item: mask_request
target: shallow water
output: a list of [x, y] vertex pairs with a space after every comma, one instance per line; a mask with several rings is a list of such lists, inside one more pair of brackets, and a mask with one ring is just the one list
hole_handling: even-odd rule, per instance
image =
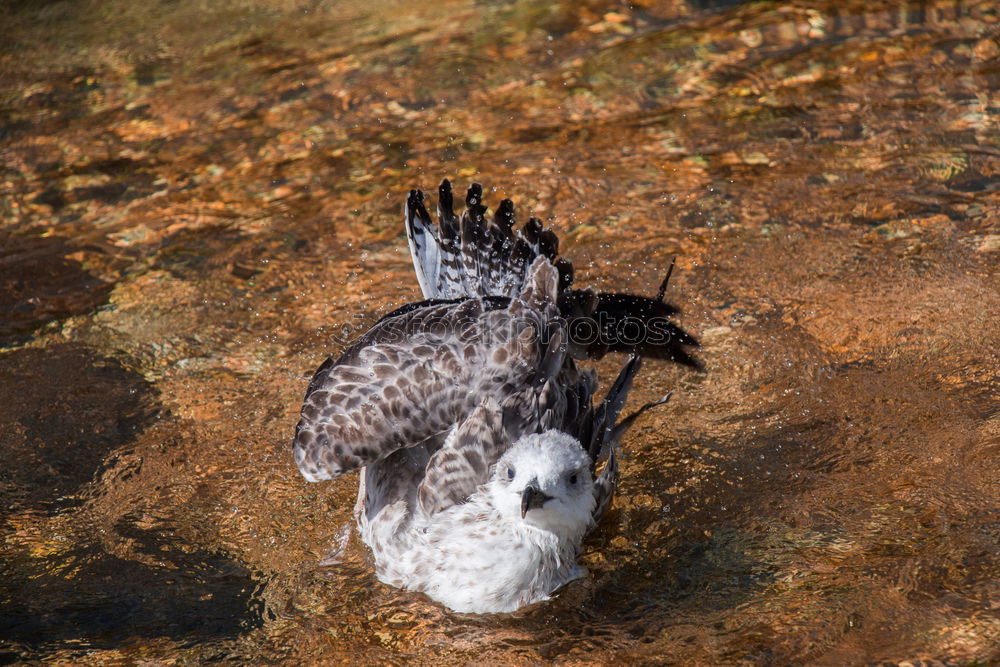
[[[4, 4], [0, 45], [0, 446], [5, 464], [0, 472], [0, 661], [61, 660], [81, 664], [189, 661], [422, 663], [627, 661], [639, 664], [893, 664], [921, 659], [968, 665], [1000, 661], [1000, 130], [1000, 20], [995, 2], [643, 3], [448, 2], [127, 2], [58, 0]], [[358, 331], [418, 293], [401, 230], [401, 200], [410, 186], [431, 190], [443, 176], [480, 181], [555, 225], [582, 284], [653, 294], [671, 257], [679, 258], [669, 297], [684, 307], [683, 325], [702, 336], [706, 375], [649, 363], [632, 398], [636, 404], [674, 389], [672, 402], [644, 418], [625, 443], [621, 494], [582, 558], [590, 573], [549, 602], [506, 616], [463, 616], [377, 582], [364, 547], [349, 533], [356, 478], [307, 486], [291, 463], [290, 440], [309, 375]]]

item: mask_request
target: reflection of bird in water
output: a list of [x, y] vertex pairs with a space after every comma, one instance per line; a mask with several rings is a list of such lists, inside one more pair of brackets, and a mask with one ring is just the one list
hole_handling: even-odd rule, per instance
[[[583, 572], [576, 562], [583, 539], [609, 505], [617, 479], [616, 442], [641, 411], [617, 421], [643, 355], [699, 367], [687, 350], [698, 342], [668, 319], [677, 310], [662, 300], [665, 282], [657, 299], [572, 289], [572, 265], [557, 255], [557, 238], [533, 218], [515, 232], [513, 203], [505, 199], [489, 220], [478, 183], [469, 188], [466, 209], [460, 218], [453, 212], [451, 185], [445, 180], [439, 189], [438, 226], [430, 220], [421, 191], [410, 191], [404, 212], [414, 267], [426, 300], [401, 307], [380, 320], [335, 362], [329, 358], [317, 371], [308, 388], [294, 442], [295, 461], [307, 481], [322, 481], [361, 468], [358, 510], [361, 535], [374, 554], [380, 580], [396, 586], [421, 591], [458, 612], [506, 612], [545, 598]], [[578, 369], [574, 359], [601, 356], [610, 350], [631, 354], [603, 401], [593, 406], [596, 374]]]

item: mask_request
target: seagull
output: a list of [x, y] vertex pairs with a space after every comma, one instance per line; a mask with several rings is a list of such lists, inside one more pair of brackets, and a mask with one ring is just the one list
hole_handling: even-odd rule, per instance
[[[457, 216], [450, 181], [444, 180], [438, 189], [437, 224], [430, 218], [422, 191], [410, 190], [404, 208], [406, 234], [423, 300], [402, 306], [386, 315], [335, 359], [329, 358], [319, 367], [308, 386], [293, 444], [294, 460], [307, 482], [319, 482], [360, 470], [356, 517], [361, 537], [373, 554], [377, 577], [386, 584], [423, 593], [457, 613], [505, 613], [547, 599], [563, 585], [585, 574], [578, 562], [583, 541], [610, 505], [619, 474], [616, 445], [639, 414], [670, 399], [668, 395], [618, 420], [644, 356], [701, 369], [692, 352], [699, 342], [669, 319], [679, 310], [663, 300], [669, 272], [656, 298], [573, 288], [573, 265], [558, 254], [558, 237], [533, 216], [517, 230], [513, 202], [505, 198], [489, 217], [479, 183], [468, 188], [465, 210]], [[630, 355], [602, 400], [595, 400], [596, 373], [579, 367], [579, 360], [600, 358], [611, 351]]]

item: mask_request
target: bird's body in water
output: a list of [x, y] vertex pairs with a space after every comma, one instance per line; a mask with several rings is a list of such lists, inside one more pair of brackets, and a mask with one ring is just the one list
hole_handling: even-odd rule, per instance
[[[330, 359], [317, 370], [307, 392], [294, 444], [295, 459], [306, 480], [321, 481], [361, 468], [358, 521], [363, 539], [373, 552], [379, 578], [390, 585], [423, 592], [457, 612], [507, 612], [543, 599], [583, 572], [576, 562], [583, 539], [608, 506], [618, 477], [615, 444], [640, 411], [617, 421], [643, 355], [699, 367], [687, 349], [698, 342], [668, 319], [677, 309], [658, 299], [572, 289], [572, 265], [557, 255], [557, 238], [534, 218], [515, 232], [513, 204], [505, 199], [488, 222], [480, 185], [473, 185], [467, 196], [467, 209], [460, 218], [453, 212], [451, 186], [446, 180], [439, 189], [438, 226], [432, 222], [419, 191], [410, 192], [405, 210], [406, 228], [417, 277], [426, 300], [403, 307], [386, 316], [334, 361]], [[594, 405], [595, 374], [577, 368], [576, 359], [599, 357], [610, 351], [631, 354], [603, 401]], [[642, 334], [624, 340], [620, 333], [626, 320]]]
[[591, 525], [595, 501], [589, 459], [576, 440], [558, 431], [549, 431], [519, 440], [495, 466], [489, 482], [477, 489], [467, 500], [429, 517], [421, 513], [413, 514], [404, 502], [383, 510], [374, 521], [362, 514], [361, 530], [367, 544], [379, 547], [379, 576], [384, 582], [406, 588], [416, 588], [458, 612], [508, 612], [546, 597], [551, 592], [582, 573], [576, 562], [580, 543]]

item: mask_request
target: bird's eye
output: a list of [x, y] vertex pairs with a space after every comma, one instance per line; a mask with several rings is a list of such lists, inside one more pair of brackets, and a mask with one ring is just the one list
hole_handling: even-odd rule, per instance
[[515, 476], [515, 472], [513, 468], [509, 467], [507, 469], [507, 476], [508, 480], [513, 480]]
[[569, 483], [574, 486], [577, 482], [577, 474], [575, 473], [569, 478]]

